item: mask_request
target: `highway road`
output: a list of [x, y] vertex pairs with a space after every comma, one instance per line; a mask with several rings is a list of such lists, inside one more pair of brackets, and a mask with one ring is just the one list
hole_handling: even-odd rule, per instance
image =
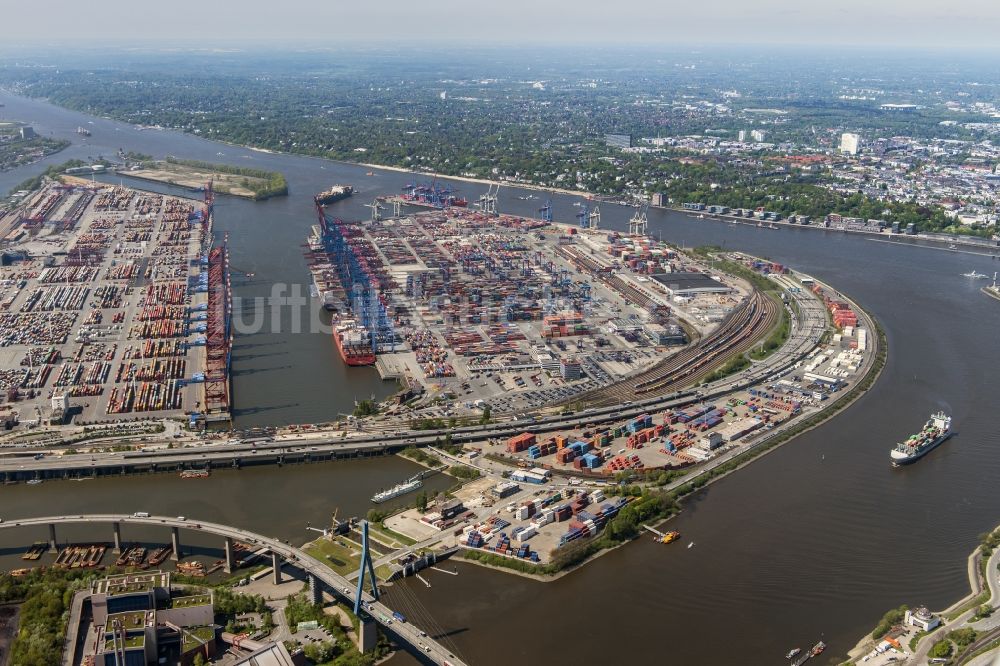
[[[225, 537], [266, 548], [294, 566], [322, 582], [339, 598], [347, 600], [353, 606], [356, 595], [355, 585], [303, 551], [280, 541], [244, 529], [182, 517], [146, 516], [111, 514], [90, 514], [73, 516], [58, 516], [20, 519], [5, 517], [0, 524], [0, 529], [17, 529], [34, 527], [47, 529], [49, 525], [72, 524], [122, 524], [149, 525], [198, 531]], [[464, 662], [432, 638], [410, 623], [393, 621], [393, 610], [367, 593], [362, 593], [362, 605], [376, 622], [421, 655], [422, 660], [441, 665], [464, 666]]]

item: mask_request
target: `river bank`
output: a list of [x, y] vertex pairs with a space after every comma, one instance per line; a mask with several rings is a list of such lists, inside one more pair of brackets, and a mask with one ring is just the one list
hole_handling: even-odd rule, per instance
[[[795, 224], [785, 220], [770, 220], [766, 221], [723, 213], [710, 213], [703, 211], [696, 211], [674, 206], [650, 206], [654, 209], [679, 213], [693, 219], [703, 219], [742, 225], [767, 230], [777, 230], [781, 228], [809, 229], [819, 231], [831, 231], [871, 237], [889, 237], [895, 240], [884, 240], [880, 242], [914, 245], [906, 242], [902, 239], [909, 239], [953, 245], [960, 245], [993, 251], [990, 253], [975, 253], [965, 250], [958, 251], [968, 254], [977, 254], [981, 256], [996, 256], [993, 252], [1000, 252], [1000, 241], [991, 241], [983, 237], [973, 236], [932, 236], [925, 233], [910, 234], [842, 227], [828, 226], [822, 223], [811, 224]], [[940, 248], [954, 250], [957, 248]], [[977, 241], [972, 238], [982, 239]]]
[[[994, 605], [998, 602], [997, 587], [989, 579], [991, 562], [996, 566], [998, 551], [994, 550], [985, 551], [987, 545], [979, 544], [968, 556], [967, 565], [969, 593], [946, 608], [932, 613], [936, 616], [942, 618], [942, 624], [929, 633], [920, 632], [910, 640], [910, 645], [918, 649], [917, 662], [924, 656], [936, 638], [959, 627], [964, 623], [959, 620], [981, 605], [988, 603]], [[873, 650], [881, 638], [875, 638], [870, 631], [848, 652], [848, 660], [845, 664], [855, 663]], [[990, 534], [994, 541], [1000, 537], [1000, 524]], [[991, 575], [997, 576], [994, 570]]]
[[429, 172], [416, 171], [402, 167], [362, 162], [353, 162], [345, 160], [329, 160], [336, 162], [393, 172], [417, 175], [435, 179], [442, 179], [479, 184], [507, 186], [513, 188], [553, 193], [571, 196], [579, 196], [589, 199], [593, 199], [598, 196], [587, 191], [543, 186], [528, 183], [486, 179], [463, 176], [448, 175]]

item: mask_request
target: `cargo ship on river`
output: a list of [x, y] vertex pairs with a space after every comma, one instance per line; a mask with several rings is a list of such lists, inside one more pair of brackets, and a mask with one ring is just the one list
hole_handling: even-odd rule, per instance
[[387, 490], [376, 493], [371, 499], [372, 502], [379, 503], [387, 501], [418, 489], [422, 487], [422, 480], [420, 475], [417, 475]]
[[330, 189], [317, 194], [314, 198], [315, 203], [321, 206], [331, 204], [349, 197], [355, 192], [351, 185], [343, 185], [335, 184]]
[[932, 415], [919, 433], [910, 436], [907, 440], [896, 445], [890, 454], [892, 466], [900, 466], [910, 464], [917, 461], [951, 436], [951, 417], [941, 412]]

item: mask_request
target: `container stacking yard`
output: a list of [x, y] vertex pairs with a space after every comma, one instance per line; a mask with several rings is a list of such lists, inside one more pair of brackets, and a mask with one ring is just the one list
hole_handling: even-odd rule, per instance
[[686, 328], [704, 336], [712, 331], [750, 290], [744, 283], [713, 275], [693, 259], [645, 235], [632, 235], [454, 207], [392, 218], [350, 223], [333, 217], [320, 207], [320, 218], [306, 247], [318, 302], [332, 314], [342, 342], [352, 341], [345, 363], [374, 362], [384, 378], [399, 378], [424, 395], [410, 406], [425, 407], [439, 397], [451, 395], [457, 412], [474, 413], [488, 405], [495, 411], [514, 411], [560, 402], [545, 395], [551, 389], [564, 399], [614, 382], [658, 363], [688, 342]]
[[226, 246], [211, 247], [211, 196], [203, 202], [73, 179], [64, 183], [49, 182], [0, 221], [4, 250], [0, 279], [0, 378], [6, 418], [27, 422], [97, 422], [137, 416], [229, 418], [230, 289]]

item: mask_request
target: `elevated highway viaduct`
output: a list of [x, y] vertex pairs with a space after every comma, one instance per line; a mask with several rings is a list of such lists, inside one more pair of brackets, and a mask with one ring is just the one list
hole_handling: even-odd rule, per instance
[[56, 547], [57, 526], [68, 524], [106, 525], [113, 536], [116, 548], [121, 546], [121, 525], [157, 526], [170, 529], [175, 554], [181, 550], [180, 530], [196, 530], [202, 533], [217, 535], [223, 539], [227, 566], [231, 570], [233, 562], [232, 544], [236, 540], [253, 545], [257, 549], [267, 549], [271, 554], [275, 584], [281, 582], [281, 565], [283, 561], [299, 569], [306, 575], [313, 600], [317, 602], [324, 589], [352, 606], [360, 590], [362, 607], [366, 609], [371, 621], [378, 624], [398, 642], [406, 646], [424, 662], [438, 665], [464, 666], [464, 662], [430, 636], [421, 636], [421, 630], [411, 624], [393, 620], [393, 609], [378, 600], [300, 549], [277, 540], [244, 529], [189, 518], [146, 515], [101, 514], [13, 519], [7, 516], [0, 524], [0, 530], [28, 529], [33, 528], [47, 530], [51, 549]]

